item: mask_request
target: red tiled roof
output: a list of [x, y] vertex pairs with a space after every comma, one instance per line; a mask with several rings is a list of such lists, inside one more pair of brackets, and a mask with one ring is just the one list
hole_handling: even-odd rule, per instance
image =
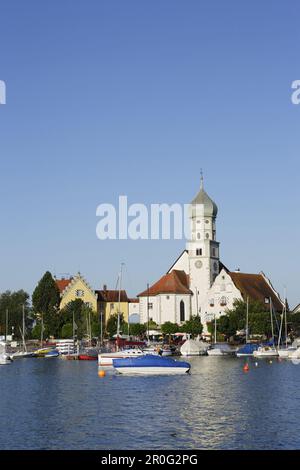
[[155, 296], [162, 293], [165, 294], [193, 294], [189, 288], [189, 279], [187, 275], [184, 271], [174, 270], [169, 273], [165, 275], [157, 282], [150, 287], [145, 291], [139, 294], [138, 297]]
[[[110, 302], [115, 303], [119, 301], [119, 290], [95, 290], [96, 294], [98, 294], [98, 300], [104, 302]], [[121, 290], [120, 295], [120, 301], [123, 302], [128, 302], [128, 299], [127, 294], [125, 290]]]
[[139, 303], [139, 299], [137, 298], [130, 298], [128, 299], [129, 303]]
[[265, 298], [271, 298], [275, 311], [282, 312], [283, 304], [280, 299], [268, 283], [262, 274], [249, 274], [237, 272], [228, 272], [238, 290], [240, 291], [242, 296], [245, 301], [248, 296], [252, 300], [261, 302], [268, 310], [269, 305], [265, 303]]
[[64, 279], [56, 280], [56, 284], [61, 294], [64, 290], [70, 283], [73, 279], [74, 278], [72, 278], [68, 279]]

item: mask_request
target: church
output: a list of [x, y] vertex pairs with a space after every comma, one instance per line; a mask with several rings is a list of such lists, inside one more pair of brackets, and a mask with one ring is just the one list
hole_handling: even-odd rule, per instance
[[216, 222], [218, 211], [217, 205], [204, 190], [203, 176], [201, 175], [200, 190], [189, 206], [190, 240], [187, 241], [186, 248], [163, 277], [138, 295], [139, 305], [140, 323], [146, 323], [150, 318], [159, 325], [168, 321], [179, 325], [190, 319], [194, 315], [199, 315], [206, 331], [206, 324], [226, 313], [226, 310], [232, 308], [235, 299], [260, 301], [267, 311], [270, 307], [271, 301], [276, 311], [281, 312], [284, 304], [268, 279], [263, 272], [256, 274], [242, 273], [238, 271], [232, 272], [220, 262], [220, 245], [217, 239]]

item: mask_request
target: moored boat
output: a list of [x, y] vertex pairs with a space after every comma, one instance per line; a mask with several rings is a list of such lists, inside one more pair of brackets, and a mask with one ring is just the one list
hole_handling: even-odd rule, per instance
[[259, 347], [259, 345], [257, 344], [248, 343], [240, 347], [236, 352], [236, 356], [239, 357], [249, 356], [253, 356], [254, 351], [256, 351]]
[[203, 342], [204, 341], [196, 341], [191, 339], [187, 339], [183, 344], [180, 349], [180, 351], [181, 355], [186, 357], [193, 356], [206, 355], [208, 350], [209, 346], [208, 344]]
[[98, 362], [99, 366], [102, 366], [107, 367], [105, 366], [112, 367], [113, 365], [113, 360], [116, 359], [128, 358], [135, 357], [144, 356], [145, 354], [142, 350], [138, 349], [126, 349], [116, 352], [112, 352], [102, 353], [98, 354]]
[[208, 349], [207, 352], [208, 356], [231, 356], [235, 355], [236, 351], [236, 350], [231, 348], [227, 343], [216, 343], [211, 347], [213, 348]]
[[191, 367], [189, 363], [181, 361], [177, 361], [173, 359], [168, 357], [164, 357], [153, 355], [146, 355], [139, 357], [131, 357], [120, 359], [113, 359], [113, 365], [115, 370], [121, 374], [136, 374], [159, 375], [166, 375], [185, 374], [189, 372]]
[[257, 349], [257, 350], [253, 352], [253, 356], [258, 358], [269, 357], [276, 357], [278, 356], [278, 352], [276, 348], [273, 346], [262, 346]]
[[0, 342], [0, 365], [6, 365], [12, 363], [12, 358], [6, 352], [6, 343], [4, 342]]

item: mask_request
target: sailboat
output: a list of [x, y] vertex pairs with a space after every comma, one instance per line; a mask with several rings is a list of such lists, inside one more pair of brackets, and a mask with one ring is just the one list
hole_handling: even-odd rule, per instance
[[258, 350], [258, 345], [256, 344], [250, 343], [248, 338], [249, 330], [249, 297], [247, 297], [246, 312], [246, 344], [238, 349], [236, 353], [237, 358], [238, 357], [242, 357], [253, 356], [254, 351]]
[[116, 359], [128, 358], [133, 357], [143, 356], [146, 354], [140, 349], [134, 348], [130, 349], [126, 349], [120, 350], [119, 346], [120, 334], [120, 324], [121, 302], [121, 293], [122, 275], [124, 263], [121, 263], [120, 273], [118, 279], [119, 286], [118, 305], [118, 314], [117, 329], [116, 348], [115, 352], [102, 352], [98, 354], [98, 365], [106, 367], [106, 366], [111, 367], [113, 366], [113, 360]]
[[0, 365], [6, 365], [11, 363], [12, 362], [12, 358], [6, 353], [6, 343], [2, 341], [0, 343]]
[[235, 354], [235, 350], [231, 349], [229, 345], [226, 343], [217, 343], [217, 333], [216, 335], [217, 327], [216, 317], [215, 315], [214, 324], [215, 322], [214, 338], [214, 342], [213, 346], [209, 349], [207, 351], [208, 356], [224, 356], [233, 355]]
[[[282, 314], [281, 319], [280, 329], [278, 341], [278, 351], [279, 357], [284, 358], [289, 358], [293, 352], [294, 353], [296, 351], [297, 347], [293, 346], [288, 346], [287, 341], [287, 309], [286, 307], [287, 303], [286, 298], [286, 294], [285, 292], [284, 299], [284, 305]], [[281, 339], [282, 333], [283, 323], [284, 321], [285, 329], [285, 346], [280, 346]]]
[[273, 316], [273, 308], [271, 296], [269, 300], [270, 304], [270, 313], [271, 321], [272, 341], [272, 345], [268, 345], [260, 346], [257, 350], [253, 352], [253, 356], [256, 357], [260, 358], [269, 357], [274, 357], [278, 356], [278, 352], [276, 347], [274, 345], [274, 337]]
[[12, 354], [12, 358], [14, 359], [25, 358], [33, 357], [35, 353], [29, 352], [27, 350], [25, 338], [25, 308], [23, 304], [22, 323], [22, 331], [20, 328], [20, 332], [22, 337], [23, 347], [21, 351], [18, 351]]

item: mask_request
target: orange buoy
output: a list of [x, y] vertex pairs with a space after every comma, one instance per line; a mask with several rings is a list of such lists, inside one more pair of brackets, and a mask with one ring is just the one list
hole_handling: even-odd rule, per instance
[[102, 369], [98, 371], [98, 376], [101, 377], [105, 377], [106, 373], [103, 369]]
[[246, 363], [243, 368], [244, 372], [248, 372], [249, 371], [249, 367], [248, 363]]

